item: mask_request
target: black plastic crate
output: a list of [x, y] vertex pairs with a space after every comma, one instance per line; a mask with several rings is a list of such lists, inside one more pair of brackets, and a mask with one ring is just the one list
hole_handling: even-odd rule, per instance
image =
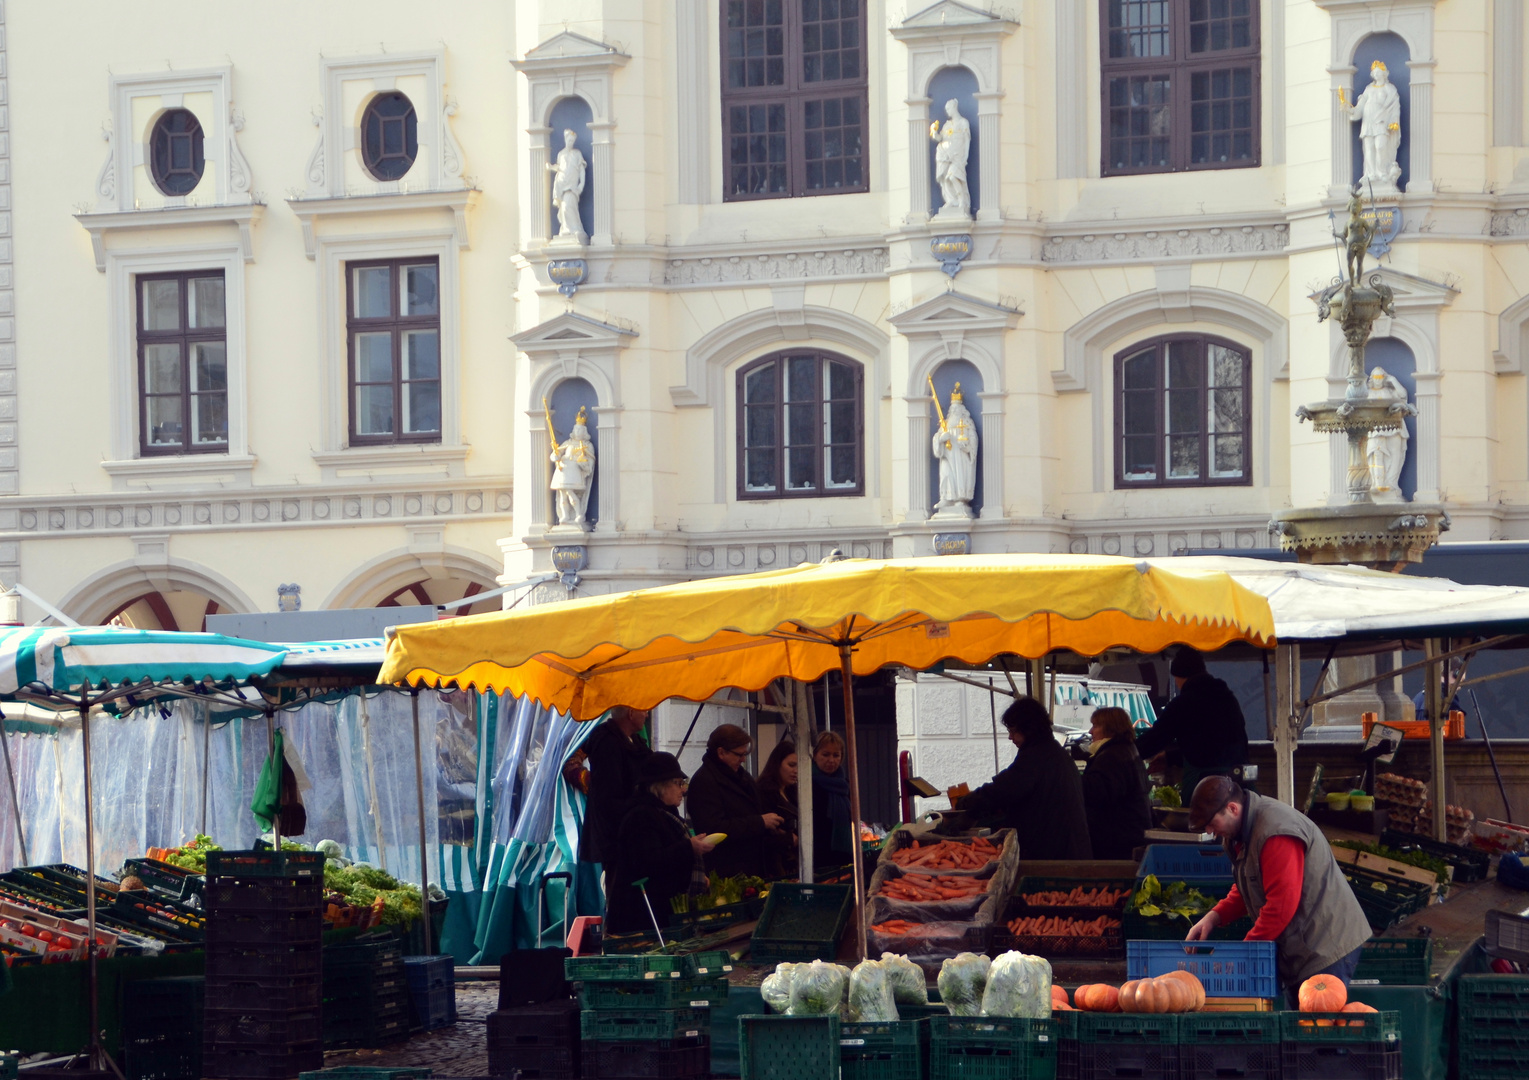
[[368, 936], [343, 945], [325, 946], [323, 950], [323, 963], [326, 971], [348, 967], [373, 965], [390, 961], [402, 961], [404, 955], [401, 944], [397, 938], [390, 935]]
[[830, 963], [834, 958], [852, 907], [851, 889], [841, 885], [820, 885], [780, 882], [771, 887], [765, 907], [751, 938], [751, 955], [755, 963], [808, 962], [818, 958]]
[[1209, 1014], [1183, 1014], [1179, 1027], [1181, 1080], [1217, 1080], [1221, 1078], [1241, 1078], [1245, 1080], [1279, 1080], [1282, 1066], [1279, 1017], [1273, 1013], [1213, 1013]]
[[303, 1072], [320, 1070], [323, 1066], [323, 1046], [316, 1040], [308, 1045], [287, 1047], [231, 1045], [205, 1046], [203, 1054], [203, 1076], [212, 1080], [290, 1080]]
[[710, 1051], [709, 1041], [703, 1037], [692, 1039], [630, 1043], [614, 1042], [585, 1042], [580, 1047], [580, 1071], [585, 1080], [697, 1080], [709, 1071]]
[[132, 891], [119, 895], [108, 910], [113, 917], [129, 924], [146, 928], [156, 936], [167, 936], [173, 939], [192, 942], [204, 940], [206, 919], [203, 914], [192, 907], [145, 892]]
[[123, 877], [137, 876], [148, 889], [174, 899], [182, 900], [201, 894], [205, 881], [203, 876], [193, 871], [159, 860], [147, 858], [132, 858], [124, 861]]
[[120, 1013], [124, 1034], [130, 1033], [134, 1027], [142, 1025], [157, 1026], [157, 1022], [165, 1020], [179, 1021], [183, 1027], [188, 1016], [201, 1013], [205, 992], [205, 978], [201, 976], [183, 976], [170, 978], [143, 979], [124, 984]]
[[206, 977], [205, 1003], [208, 1008], [235, 1009], [253, 1006], [262, 1008], [317, 1009], [321, 1003], [321, 987], [312, 976], [260, 976], [214, 975]]
[[296, 944], [319, 944], [322, 933], [322, 914], [316, 909], [310, 912], [289, 912], [267, 913], [221, 912], [206, 921], [206, 941], [209, 951], [226, 946], [258, 946]]
[[326, 857], [320, 852], [266, 850], [210, 851], [206, 852], [206, 869], [208, 877], [317, 878], [321, 883]]
[[235, 1007], [208, 1007], [204, 1012], [204, 1043], [207, 1047], [237, 1045], [298, 1046], [317, 1041], [321, 1038], [324, 1026], [319, 1008], [298, 1009], [275, 1007], [262, 1008], [250, 1005]]
[[321, 950], [316, 943], [295, 944], [222, 946], [209, 949], [206, 954], [205, 969], [208, 976], [247, 976], [284, 978], [303, 977], [315, 980], [322, 970]]
[[407, 1039], [409, 1031], [407, 1016], [403, 1013], [383, 1018], [372, 1017], [324, 1025], [323, 1041], [324, 1049], [376, 1048], [392, 1044]]
[[347, 1001], [357, 999], [368, 1000], [383, 996], [405, 999], [408, 993], [407, 981], [401, 967], [393, 964], [343, 977], [327, 976], [321, 981], [325, 1000]]
[[323, 1005], [324, 1020], [326, 1029], [370, 1019], [380, 1021], [401, 1020], [407, 1024], [409, 1017], [409, 1007], [406, 993], [401, 991], [336, 999], [326, 998]]
[[1351, 1043], [1287, 1042], [1282, 1045], [1282, 1080], [1402, 1080], [1400, 1048], [1392, 1044], [1392, 1049], [1381, 1043]]
[[322, 880], [317, 878], [255, 878], [243, 879], [223, 877], [208, 878], [202, 895], [204, 906], [210, 916], [231, 912], [249, 913], [322, 911], [323, 901]]
[[1350, 983], [1362, 985], [1427, 985], [1431, 975], [1432, 941], [1428, 938], [1373, 938], [1362, 946], [1361, 959]]
[[491, 1049], [496, 1046], [552, 1049], [576, 1043], [580, 1040], [580, 1011], [576, 1002], [567, 1001], [513, 1009], [500, 1009], [487, 1016], [487, 1038]]
[[131, 1044], [123, 1045], [123, 1067], [126, 1080], [199, 1080], [203, 1075], [203, 1056], [200, 1040], [188, 1041], [182, 1039], [178, 1044], [170, 1043], [153, 1047]]
[[1453, 882], [1458, 883], [1467, 883], [1485, 880], [1490, 866], [1490, 856], [1487, 852], [1471, 847], [1442, 842], [1418, 834], [1408, 833], [1388, 829], [1382, 833], [1379, 841], [1382, 845], [1399, 851], [1416, 850], [1442, 860], [1453, 867]]
[[578, 1080], [580, 1073], [580, 1047], [576, 1040], [570, 1047], [497, 1047], [491, 1043], [488, 1049], [488, 1068], [490, 1076], [501, 1077], [516, 1076], [523, 1080]]

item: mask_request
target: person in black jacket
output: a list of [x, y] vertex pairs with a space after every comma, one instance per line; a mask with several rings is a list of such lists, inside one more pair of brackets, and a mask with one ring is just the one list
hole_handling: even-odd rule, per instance
[[989, 782], [960, 799], [956, 809], [972, 811], [980, 823], [996, 827], [1011, 827], [1016, 830], [1021, 860], [1091, 859], [1091, 846], [1079, 772], [1066, 751], [1056, 742], [1045, 707], [1031, 697], [1021, 696], [1006, 710], [1001, 719], [1018, 751], [1013, 762]]
[[847, 771], [844, 766], [845, 742], [837, 732], [825, 731], [819, 735], [814, 745], [811, 777], [812, 793], [813, 862], [815, 871], [826, 871], [849, 865], [853, 857], [857, 831], [852, 822]]
[[1179, 786], [1186, 805], [1200, 779], [1207, 775], [1228, 774], [1236, 767], [1248, 763], [1248, 742], [1244, 717], [1236, 697], [1224, 681], [1209, 676], [1200, 653], [1186, 646], [1179, 648], [1169, 669], [1180, 692], [1163, 710], [1156, 723], [1136, 738], [1136, 749], [1145, 761], [1175, 746], [1183, 756], [1183, 775]]
[[1081, 778], [1093, 858], [1131, 860], [1135, 849], [1145, 843], [1144, 831], [1151, 827], [1150, 787], [1145, 768], [1135, 747], [1131, 719], [1124, 709], [1108, 707], [1097, 709], [1091, 717], [1093, 751]]
[[702, 834], [725, 833], [727, 838], [706, 859], [707, 870], [725, 878], [743, 874], [763, 877], [769, 865], [768, 850], [776, 839], [783, 839], [780, 814], [760, 812], [758, 793], [753, 779], [742, 766], [753, 746], [749, 733], [732, 724], [722, 724], [711, 732], [700, 769], [690, 778], [686, 804], [692, 824]]
[[648, 712], [619, 706], [614, 708], [584, 744], [589, 769], [587, 806], [579, 846], [579, 860], [588, 863], [604, 863], [614, 847], [617, 832], [636, 801], [638, 770], [653, 751], [637, 736], [648, 719]]
[[777, 744], [760, 773], [756, 783], [760, 812], [777, 814], [782, 818], [781, 831], [788, 839], [788, 844], [772, 849], [768, 877], [772, 879], [793, 879], [798, 876], [800, 823], [798, 800], [798, 778], [799, 758], [793, 740], [783, 740]]
[[[655, 753], [646, 757], [637, 774], [638, 794], [615, 835], [613, 848], [607, 854], [605, 932], [626, 933], [652, 929], [654, 917], [665, 926], [672, 915], [671, 898], [688, 892], [697, 865], [714, 846], [703, 837], [694, 836], [676, 809], [685, 796], [686, 776], [673, 754]], [[646, 878], [641, 890], [633, 883]]]

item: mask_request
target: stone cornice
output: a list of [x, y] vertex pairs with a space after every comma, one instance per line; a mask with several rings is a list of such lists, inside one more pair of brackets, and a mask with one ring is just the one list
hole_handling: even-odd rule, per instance
[[138, 210], [87, 212], [76, 214], [75, 218], [90, 233], [96, 269], [104, 273], [106, 269], [106, 237], [113, 233], [134, 230], [224, 224], [231, 225], [238, 229], [241, 254], [246, 262], [254, 261], [252, 229], [258, 223], [265, 208], [263, 203], [252, 202], [203, 206], [185, 206]]
[[305, 253], [310, 260], [316, 258], [317, 242], [315, 224], [325, 218], [363, 214], [400, 214], [418, 211], [441, 210], [451, 213], [456, 240], [463, 249], [471, 248], [467, 218], [480, 193], [476, 188], [463, 187], [448, 189], [331, 197], [293, 197], [286, 201], [302, 225]]

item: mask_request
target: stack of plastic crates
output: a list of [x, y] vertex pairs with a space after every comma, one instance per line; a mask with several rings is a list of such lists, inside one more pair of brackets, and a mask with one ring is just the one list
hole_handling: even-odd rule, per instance
[[410, 1006], [411, 1029], [430, 1031], [455, 1024], [457, 1017], [456, 1010], [454, 976], [454, 958], [448, 955], [402, 957]]
[[657, 955], [576, 957], [565, 960], [566, 978], [579, 984], [581, 1076], [593, 1080], [609, 1078], [690, 1080], [707, 1074], [710, 1057], [710, 1008], [726, 1003], [727, 982], [715, 953], [687, 956]]
[[1175, 1014], [1064, 1013], [1059, 1026], [1062, 1048], [1058, 1064], [1058, 1076], [1086, 1080], [1132, 1076], [1141, 1080], [1177, 1080], [1180, 1075], [1179, 1016]]
[[854, 1022], [841, 1024], [840, 1055], [840, 1080], [923, 1080], [927, 1073], [928, 1049], [928, 1022], [922, 1019], [903, 1019], [893, 1022]]
[[121, 1005], [121, 1039], [126, 1080], [197, 1080], [202, 1076], [205, 980], [201, 975], [136, 981], [129, 984]]
[[1529, 977], [1524, 975], [1463, 975], [1456, 984], [1458, 1076], [1475, 1080], [1498, 1080], [1502, 1078], [1522, 1078], [1529, 1069]]
[[322, 929], [322, 873], [324, 856], [318, 852], [264, 851], [208, 852], [204, 902], [206, 909], [206, 982], [202, 1077], [278, 1080], [322, 1067], [320, 984], [318, 980]]
[[407, 1038], [410, 1026], [410, 998], [401, 944], [396, 936], [385, 930], [357, 938], [351, 943], [323, 949], [323, 1044], [326, 1049], [377, 1048]]
[[578, 1080], [580, 1067], [579, 1004], [571, 999], [559, 999], [511, 1008], [502, 1008], [490, 1014], [487, 1021], [487, 1045], [490, 1076], [517, 1076], [523, 1080]]
[[934, 1015], [923, 1021], [929, 1029], [928, 1080], [1049, 1080], [1056, 1073], [1058, 1048], [1057, 1025], [1053, 1020], [998, 1017], [963, 1017]]
[[1281, 1012], [1282, 1073], [1284, 1080], [1402, 1080], [1400, 1014], [1394, 1010], [1375, 1013], [1333, 1013]]
[[743, 1015], [739, 1019], [740, 1080], [839, 1080], [841, 1064], [841, 1025], [837, 1016]]

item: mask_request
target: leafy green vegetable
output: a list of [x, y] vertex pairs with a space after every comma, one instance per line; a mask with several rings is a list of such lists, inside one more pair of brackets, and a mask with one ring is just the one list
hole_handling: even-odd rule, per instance
[[1164, 916], [1171, 918], [1181, 918], [1187, 921], [1196, 921], [1213, 907], [1217, 901], [1181, 881], [1173, 882], [1164, 888], [1155, 875], [1149, 875], [1143, 879], [1142, 887], [1131, 898], [1127, 909], [1148, 918]]
[[348, 869], [354, 880], [378, 890], [397, 890], [400, 886], [398, 880], [380, 869], [364, 864], [358, 863]]
[[1176, 787], [1169, 785], [1164, 785], [1154, 789], [1151, 797], [1153, 802], [1164, 807], [1178, 808], [1182, 806], [1181, 795]]
[[1445, 861], [1428, 855], [1420, 851], [1400, 851], [1374, 842], [1370, 843], [1348, 840], [1333, 841], [1333, 846], [1364, 852], [1395, 861], [1418, 867], [1434, 873], [1439, 883], [1448, 883], [1450, 879], [1450, 867]]

